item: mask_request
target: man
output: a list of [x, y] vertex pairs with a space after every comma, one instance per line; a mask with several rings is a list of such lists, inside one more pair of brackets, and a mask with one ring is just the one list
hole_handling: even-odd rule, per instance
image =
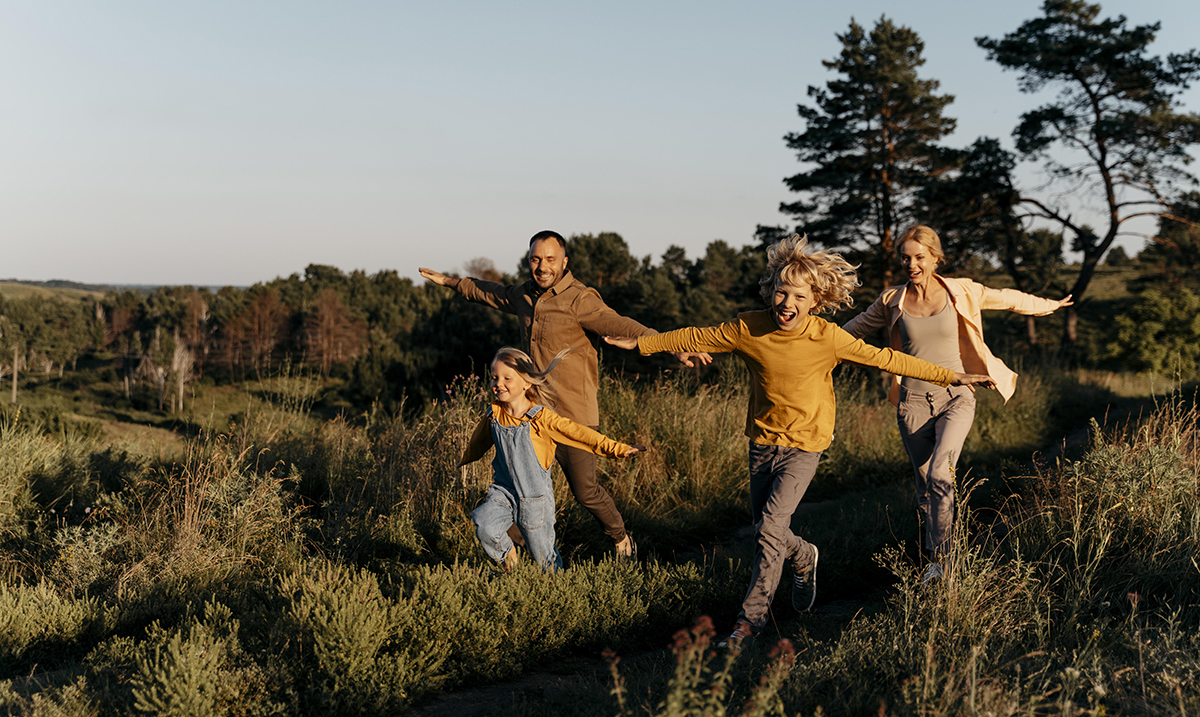
[[[598, 292], [575, 279], [567, 268], [566, 240], [554, 231], [542, 231], [531, 237], [529, 251], [531, 279], [518, 285], [508, 286], [472, 278], [456, 279], [426, 268], [419, 269], [421, 275], [435, 284], [452, 288], [468, 300], [516, 315], [520, 321], [522, 346], [539, 367], [546, 367], [558, 352], [568, 348], [573, 349], [555, 370], [555, 388], [559, 395], [559, 403], [554, 408], [559, 414], [586, 426], [598, 428], [598, 356], [587, 335], [648, 336], [657, 332], [618, 314], [604, 303]], [[559, 445], [556, 456], [576, 500], [592, 514], [615, 544], [619, 557], [636, 558], [636, 545], [625, 529], [623, 520], [607, 490], [599, 484], [596, 474], [597, 457], [586, 451]], [[712, 357], [705, 353], [675, 353], [676, 357], [690, 368], [694, 360], [705, 365], [711, 363]]]

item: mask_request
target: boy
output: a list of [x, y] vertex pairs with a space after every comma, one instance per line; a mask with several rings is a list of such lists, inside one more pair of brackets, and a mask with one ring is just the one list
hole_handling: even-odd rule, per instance
[[814, 475], [820, 455], [832, 442], [835, 414], [832, 370], [842, 362], [861, 364], [943, 385], [992, 385], [987, 375], [961, 374], [889, 349], [878, 349], [852, 337], [834, 324], [812, 314], [852, 304], [851, 290], [858, 284], [855, 268], [839, 255], [825, 251], [806, 252], [807, 238], [796, 235], [768, 247], [768, 273], [760, 280], [761, 294], [771, 305], [768, 310], [741, 313], [737, 319], [716, 327], [683, 329], [641, 338], [606, 337], [607, 342], [625, 349], [637, 348], [644, 354], [667, 351], [731, 352], [741, 357], [752, 375], [746, 429], [749, 445], [750, 498], [756, 533], [756, 551], [751, 582], [733, 631], [721, 646], [739, 649], [744, 640], [762, 630], [786, 561], [793, 565], [792, 603], [798, 611], [808, 611], [814, 602], [818, 548], [791, 532], [791, 518]]

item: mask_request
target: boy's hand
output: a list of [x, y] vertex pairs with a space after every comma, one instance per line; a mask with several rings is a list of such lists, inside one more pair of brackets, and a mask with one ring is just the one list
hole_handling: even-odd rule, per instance
[[619, 336], [605, 336], [604, 341], [609, 344], [623, 349], [632, 350], [637, 349], [637, 340], [635, 337]]
[[976, 386], [981, 386], [985, 388], [995, 389], [995, 384], [993, 379], [989, 375], [956, 373], [951, 385], [956, 386], [968, 386], [973, 392]]
[[646, 451], [646, 447], [639, 445], [632, 445], [623, 453], [621, 455], [622, 458], [628, 457], [638, 453]]

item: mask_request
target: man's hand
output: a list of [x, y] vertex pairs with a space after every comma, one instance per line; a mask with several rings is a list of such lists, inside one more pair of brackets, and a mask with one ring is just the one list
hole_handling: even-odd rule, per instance
[[638, 453], [646, 451], [646, 447], [639, 445], [632, 445], [624, 452], [621, 455], [622, 458], [628, 457]]
[[973, 392], [976, 386], [980, 386], [986, 388], [995, 389], [995, 384], [993, 379], [989, 375], [956, 373], [951, 385], [958, 386], [968, 386]]
[[440, 286], [453, 286], [457, 284], [457, 280], [435, 271], [427, 268], [419, 268], [419, 272], [422, 277]]
[[623, 349], [632, 350], [637, 349], [637, 339], [634, 337], [618, 336], [604, 336], [604, 341], [609, 344]]
[[713, 359], [710, 354], [702, 352], [671, 352], [671, 355], [689, 368], [694, 368], [697, 363], [702, 366], [706, 366], [711, 364]]

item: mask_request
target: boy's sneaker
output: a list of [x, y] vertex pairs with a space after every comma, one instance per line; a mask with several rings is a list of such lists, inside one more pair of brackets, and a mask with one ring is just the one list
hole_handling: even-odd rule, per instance
[[927, 585], [942, 578], [944, 574], [943, 569], [940, 562], [932, 562], [927, 566], [922, 579], [922, 584]]
[[741, 650], [747, 640], [753, 638], [753, 632], [751, 624], [744, 620], [739, 620], [736, 624], [734, 630], [726, 637], [717, 643], [717, 648], [723, 650]]
[[810, 610], [815, 601], [816, 589], [816, 572], [819, 554], [817, 546], [812, 545], [813, 552], [811, 562], [806, 568], [802, 570], [794, 567], [794, 572], [792, 592], [792, 602], [794, 609], [800, 612], [806, 612]]

